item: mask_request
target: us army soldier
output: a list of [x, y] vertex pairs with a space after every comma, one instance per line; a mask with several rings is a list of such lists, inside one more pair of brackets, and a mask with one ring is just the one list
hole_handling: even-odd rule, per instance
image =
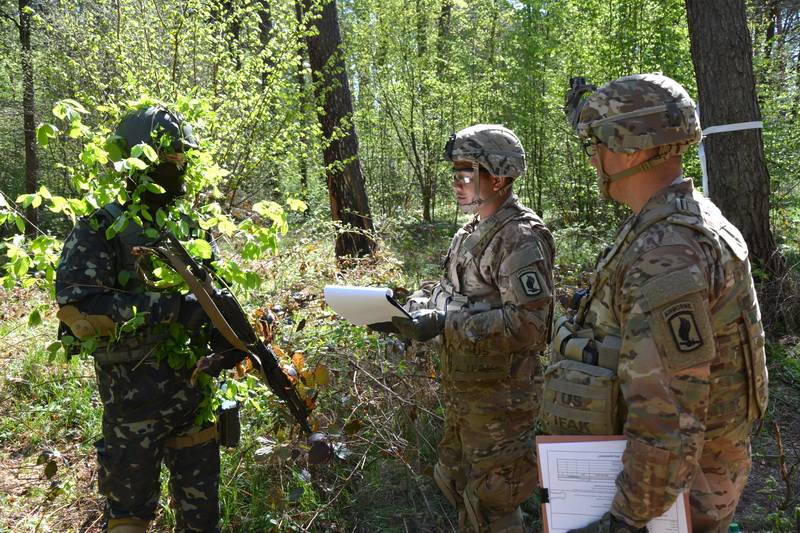
[[[179, 370], [166, 362], [162, 348], [171, 337], [169, 323], [178, 322], [195, 338], [208, 320], [194, 296], [159, 291], [146, 284], [141, 264], [133, 254], [134, 246], [152, 246], [161, 230], [149, 235], [146, 230], [158, 229], [145, 221], [145, 228], [133, 222], [110, 240], [104, 233], [127, 209], [115, 201], [79, 221], [65, 242], [56, 277], [58, 316], [73, 336], [80, 338], [97, 337], [97, 348], [93, 354], [100, 396], [103, 404], [102, 439], [96, 442], [99, 492], [106, 498], [104, 530], [114, 533], [144, 533], [155, 514], [160, 491], [159, 471], [163, 459], [170, 472], [170, 492], [176, 508], [177, 531], [218, 531], [218, 484], [220, 461], [215, 427], [209, 423], [199, 426], [194, 421], [203, 398], [200, 388], [189, 386], [193, 360]], [[160, 186], [143, 192], [138, 206], [149, 209], [151, 218], [183, 193], [188, 151], [198, 146], [190, 125], [178, 114], [156, 105], [135, 110], [123, 119], [115, 132], [125, 153], [142, 142], [157, 150], [160, 163], [128, 178], [127, 191], [132, 197], [144, 178]], [[133, 317], [134, 308], [146, 319], [143, 326], [130, 333], [121, 333], [117, 341], [110, 341], [118, 326]]]
[[533, 379], [541, 374], [538, 356], [546, 345], [552, 311], [554, 243], [548, 229], [533, 211], [523, 206], [511, 191], [513, 180], [526, 171], [525, 151], [516, 135], [504, 126], [479, 124], [459, 131], [447, 142], [444, 157], [453, 164], [453, 189], [460, 209], [476, 216], [455, 234], [446, 258], [443, 278], [429, 291], [415, 293], [411, 299], [412, 319], [394, 319], [394, 324], [404, 337], [425, 341], [438, 337], [441, 346], [442, 378], [446, 410], [445, 427], [434, 472], [436, 482], [450, 502], [458, 509], [460, 531], [519, 532], [525, 530], [520, 504], [529, 497], [537, 482], [532, 441], [538, 401]]
[[677, 82], [658, 73], [622, 77], [598, 89], [574, 78], [565, 109], [597, 172], [601, 194], [628, 206], [634, 214], [621, 226], [614, 243], [597, 261], [590, 293], [582, 299], [574, 320], [557, 322], [553, 344], [554, 362], [546, 370], [541, 419], [552, 433], [624, 434], [628, 441], [610, 513], [578, 532], [644, 531], [647, 523], [665, 512], [682, 493], [689, 492], [694, 532], [727, 532], [751, 466], [749, 435], [753, 421], [763, 415], [767, 402], [767, 376], [762, 325], [745, 243], [741, 235], [712, 202], [693, 191], [692, 180], [682, 175], [682, 152], [702, 138], [694, 102]]

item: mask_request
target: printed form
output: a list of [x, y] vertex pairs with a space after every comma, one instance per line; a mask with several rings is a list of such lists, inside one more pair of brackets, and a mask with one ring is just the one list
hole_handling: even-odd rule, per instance
[[[549, 502], [544, 505], [547, 533], [565, 533], [571, 529], [583, 527], [600, 518], [609, 510], [616, 491], [615, 480], [622, 468], [621, 458], [626, 446], [626, 440], [622, 437], [561, 437], [548, 436], [536, 438], [541, 484], [548, 490]], [[685, 494], [661, 517], [653, 520], [647, 526], [650, 533], [691, 533], [688, 517], [688, 499]]]

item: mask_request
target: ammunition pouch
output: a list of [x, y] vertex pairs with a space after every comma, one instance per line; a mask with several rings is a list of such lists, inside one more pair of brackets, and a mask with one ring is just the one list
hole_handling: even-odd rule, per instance
[[454, 381], [468, 381], [473, 382], [499, 380], [507, 379], [511, 374], [513, 359], [513, 354], [507, 353], [493, 355], [477, 353], [467, 350], [455, 352], [449, 349], [443, 357], [443, 369], [448, 377]]
[[97, 364], [102, 366], [115, 364], [138, 363], [145, 361], [155, 360], [155, 351], [158, 346], [169, 338], [169, 333], [158, 333], [144, 329], [125, 336], [117, 342], [113, 343], [107, 342], [101, 342], [92, 354]]
[[241, 428], [239, 414], [239, 403], [235, 401], [224, 401], [221, 406], [217, 414], [217, 439], [220, 445], [229, 448], [235, 448], [239, 445], [241, 433]]
[[603, 435], [613, 435], [622, 433], [617, 368], [621, 342], [619, 338], [609, 335], [600, 342], [593, 338], [592, 329], [579, 329], [563, 317], [556, 324], [552, 348], [554, 362], [545, 371], [540, 417], [548, 433], [574, 435], [580, 434]]
[[442, 355], [442, 374], [448, 379], [460, 382], [470, 382], [489, 381], [506, 379], [510, 376], [514, 357], [513, 353], [488, 353], [484, 351], [476, 351], [472, 345], [467, 343], [453, 344], [451, 339], [462, 339], [463, 335], [453, 333], [464, 326], [463, 322], [472, 314], [483, 312], [500, 307], [500, 302], [473, 301], [468, 297], [453, 290], [445, 281], [435, 289], [432, 298], [436, 303], [437, 309], [444, 308], [446, 312], [444, 333], [446, 349]]

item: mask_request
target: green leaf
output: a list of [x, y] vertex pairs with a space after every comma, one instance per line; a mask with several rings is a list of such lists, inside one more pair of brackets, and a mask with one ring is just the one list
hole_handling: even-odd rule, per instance
[[292, 198], [287, 198], [287, 204], [291, 210], [296, 211], [303, 212], [307, 210], [308, 208], [307, 204], [303, 200]]
[[21, 194], [16, 199], [16, 203], [21, 204], [22, 207], [25, 208], [29, 207], [33, 202], [36, 195], [34, 194]]
[[213, 257], [213, 252], [211, 244], [207, 241], [203, 239], [198, 238], [191, 241], [187, 243], [187, 249], [193, 257], [197, 257], [203, 259], [209, 259]]
[[59, 196], [53, 196], [50, 200], [49, 210], [56, 213], [60, 213], [65, 211], [65, 210], [69, 209], [69, 203], [65, 197]]
[[38, 144], [45, 148], [49, 144], [50, 140], [56, 137], [58, 131], [59, 131], [57, 127], [51, 124], [43, 123], [37, 128], [36, 132], [36, 136]]
[[128, 282], [132, 276], [131, 272], [127, 270], [122, 270], [118, 273], [117, 278], [119, 283], [123, 288]]
[[42, 323], [42, 318], [39, 309], [36, 309], [30, 313], [28, 320], [28, 326], [32, 327], [36, 327]]
[[138, 158], [134, 157], [128, 157], [125, 161], [127, 168], [139, 170], [146, 170], [148, 167], [147, 163]]
[[144, 184], [145, 188], [149, 191], [156, 194], [163, 194], [167, 191], [162, 186], [156, 183], [152, 182], [148, 182]]
[[37, 194], [42, 196], [44, 199], [48, 200], [52, 198], [52, 196], [49, 190], [43, 185], [40, 185], [39, 190], [38, 189]]

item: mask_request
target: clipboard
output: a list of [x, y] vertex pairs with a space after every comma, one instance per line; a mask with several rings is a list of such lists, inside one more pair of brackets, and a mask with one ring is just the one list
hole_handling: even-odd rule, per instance
[[401, 317], [410, 318], [409, 314], [393, 297], [393, 291], [385, 287], [378, 288], [354, 286], [329, 285], [324, 287], [324, 297], [328, 305], [338, 314], [354, 325], [368, 325], [373, 329], [389, 333], [398, 333], [390, 320], [394, 317]]
[[[623, 436], [560, 436], [536, 436], [536, 442], [539, 482], [542, 489], [542, 519], [545, 533], [564, 533], [571, 529], [582, 527], [598, 519], [609, 510], [616, 489], [615, 480], [622, 467], [621, 458], [628, 440]], [[647, 529], [651, 533], [663, 533], [667, 532], [692, 533], [688, 490], [673, 505], [664, 515], [650, 522]]]

